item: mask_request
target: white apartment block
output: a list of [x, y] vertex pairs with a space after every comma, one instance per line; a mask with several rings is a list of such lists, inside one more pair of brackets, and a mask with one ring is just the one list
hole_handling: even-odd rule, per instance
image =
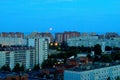
[[48, 59], [48, 47], [50, 40], [50, 38], [46, 37], [40, 37], [42, 38], [38, 38], [28, 39], [27, 42], [28, 46], [32, 46], [35, 47], [35, 56], [34, 54], [35, 58], [35, 64], [39, 64], [41, 67], [41, 65], [43, 62], [43, 61]]
[[34, 55], [33, 56], [34, 52], [34, 49], [32, 48], [33, 49], [28, 48], [30, 49], [20, 49], [23, 47], [16, 49], [16, 48], [13, 50], [1, 50], [0, 53], [0, 67], [2, 67], [4, 65], [9, 65], [12, 70], [16, 64], [19, 63], [21, 66], [23, 64], [25, 68], [26, 69], [33, 68], [34, 64], [34, 57], [33, 59]]
[[83, 71], [79, 71], [65, 70], [64, 73], [64, 80], [108, 80], [106, 79], [110, 78], [110, 80], [116, 80], [116, 78], [120, 76], [120, 65], [115, 65], [117, 66], [113, 66], [101, 68], [90, 70]]
[[71, 38], [67, 40], [68, 46], [77, 46], [75, 47], [79, 46], [92, 47], [97, 44], [100, 44], [102, 48], [103, 53], [105, 50], [105, 46], [118, 47], [120, 47], [120, 38], [115, 38], [110, 40], [106, 39], [98, 39], [98, 36], [80, 36], [82, 37]]
[[17, 38], [7, 37], [0, 37], [0, 44], [5, 45], [26, 45], [26, 39], [21, 38]]

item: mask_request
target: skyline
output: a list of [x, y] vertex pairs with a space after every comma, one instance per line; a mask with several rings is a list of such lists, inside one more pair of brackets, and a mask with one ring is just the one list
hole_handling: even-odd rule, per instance
[[4, 1], [0, 1], [0, 23], [1, 21], [0, 25], [1, 27], [0, 32], [9, 32], [13, 31], [14, 32], [18, 31], [23, 32], [31, 32], [36, 31], [41, 32], [45, 32], [49, 31], [49, 28], [52, 28], [51, 32], [57, 32], [70, 31], [89, 32], [103, 32], [101, 33], [108, 32], [116, 32], [120, 33], [119, 28], [120, 30], [120, 23], [119, 25], [120, 15], [120, 10], [119, 12], [120, 6], [120, 1], [118, 0], [97, 0], [99, 1], [93, 0], [55, 0], [57, 1], [51, 0], [43, 0], [45, 1], [39, 0], [20, 0], [16, 1], [10, 0], [6, 0]]

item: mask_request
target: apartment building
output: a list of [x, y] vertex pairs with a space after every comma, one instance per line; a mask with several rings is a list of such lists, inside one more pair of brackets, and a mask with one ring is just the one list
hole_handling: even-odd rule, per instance
[[70, 31], [68, 32], [60, 33], [56, 33], [55, 36], [56, 42], [60, 43], [64, 41], [67, 41], [69, 38], [78, 37], [80, 36], [80, 33], [75, 31]]
[[48, 49], [49, 51], [48, 47], [50, 40], [50, 38], [48, 37], [43, 37], [39, 38], [27, 39], [27, 42], [28, 46], [32, 46], [35, 47], [35, 64], [39, 64], [41, 67], [41, 65], [45, 59], [46, 60], [48, 57]]
[[6, 46], [8, 47], [0, 47], [0, 67], [2, 67], [4, 65], [9, 65], [12, 70], [16, 64], [19, 63], [21, 66], [23, 64], [25, 68], [26, 69], [33, 68], [34, 64], [34, 49], [35, 48], [31, 47], [23, 46], [25, 47], [21, 46], [8, 46], [10, 47]]
[[116, 78], [120, 76], [120, 65], [108, 66], [101, 67], [99, 64], [98, 67], [87, 65], [89, 66], [82, 66], [75, 68], [74, 68], [70, 70], [65, 70], [64, 73], [64, 80], [108, 80], [109, 77], [110, 79], [111, 80], [116, 80]]

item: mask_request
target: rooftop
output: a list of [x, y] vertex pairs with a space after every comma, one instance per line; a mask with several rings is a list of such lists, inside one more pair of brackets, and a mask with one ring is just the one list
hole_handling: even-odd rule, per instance
[[68, 69], [67, 70], [80, 72], [85, 71], [97, 69], [108, 67], [119, 65], [120, 65], [120, 61], [116, 61], [116, 62], [109, 63], [99, 62], [91, 63], [84, 65], [82, 65]]

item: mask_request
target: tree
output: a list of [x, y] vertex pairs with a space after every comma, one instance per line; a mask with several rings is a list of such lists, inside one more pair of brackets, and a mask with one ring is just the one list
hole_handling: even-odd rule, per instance
[[34, 65], [33, 71], [34, 70], [39, 70], [40, 68], [39, 64], [38, 64]]
[[111, 55], [113, 60], [115, 61], [116, 60], [120, 60], [120, 52], [118, 50], [117, 52], [113, 52]]
[[68, 45], [66, 41], [64, 41], [62, 42], [60, 48], [61, 46], [61, 50], [66, 51], [68, 49]]
[[102, 52], [101, 47], [99, 44], [96, 44], [94, 47], [95, 56], [96, 55], [101, 55]]
[[120, 80], [120, 77], [118, 75], [116, 79], [116, 80]]
[[23, 63], [21, 67], [20, 65], [20, 71], [24, 71], [25, 69]]
[[58, 62], [57, 61], [56, 59], [49, 59], [45, 60], [42, 64], [42, 68], [53, 68], [53, 65]]
[[110, 77], [108, 77], [107, 80], [110, 80]]
[[92, 58], [91, 54], [87, 54], [87, 58], [92, 59]]
[[111, 55], [107, 54], [101, 56], [101, 61], [104, 62], [112, 62], [112, 58]]
[[108, 46], [107, 47], [106, 45], [105, 50], [108, 51], [112, 50], [112, 47]]
[[6, 71], [11, 71], [10, 67], [8, 66], [10, 65], [3, 65], [1, 68], [1, 70]]
[[118, 51], [116, 50], [120, 50], [120, 48], [118, 47], [114, 47], [113, 50]]
[[20, 70], [20, 64], [18, 63], [14, 66], [13, 71], [14, 72], [19, 72]]

